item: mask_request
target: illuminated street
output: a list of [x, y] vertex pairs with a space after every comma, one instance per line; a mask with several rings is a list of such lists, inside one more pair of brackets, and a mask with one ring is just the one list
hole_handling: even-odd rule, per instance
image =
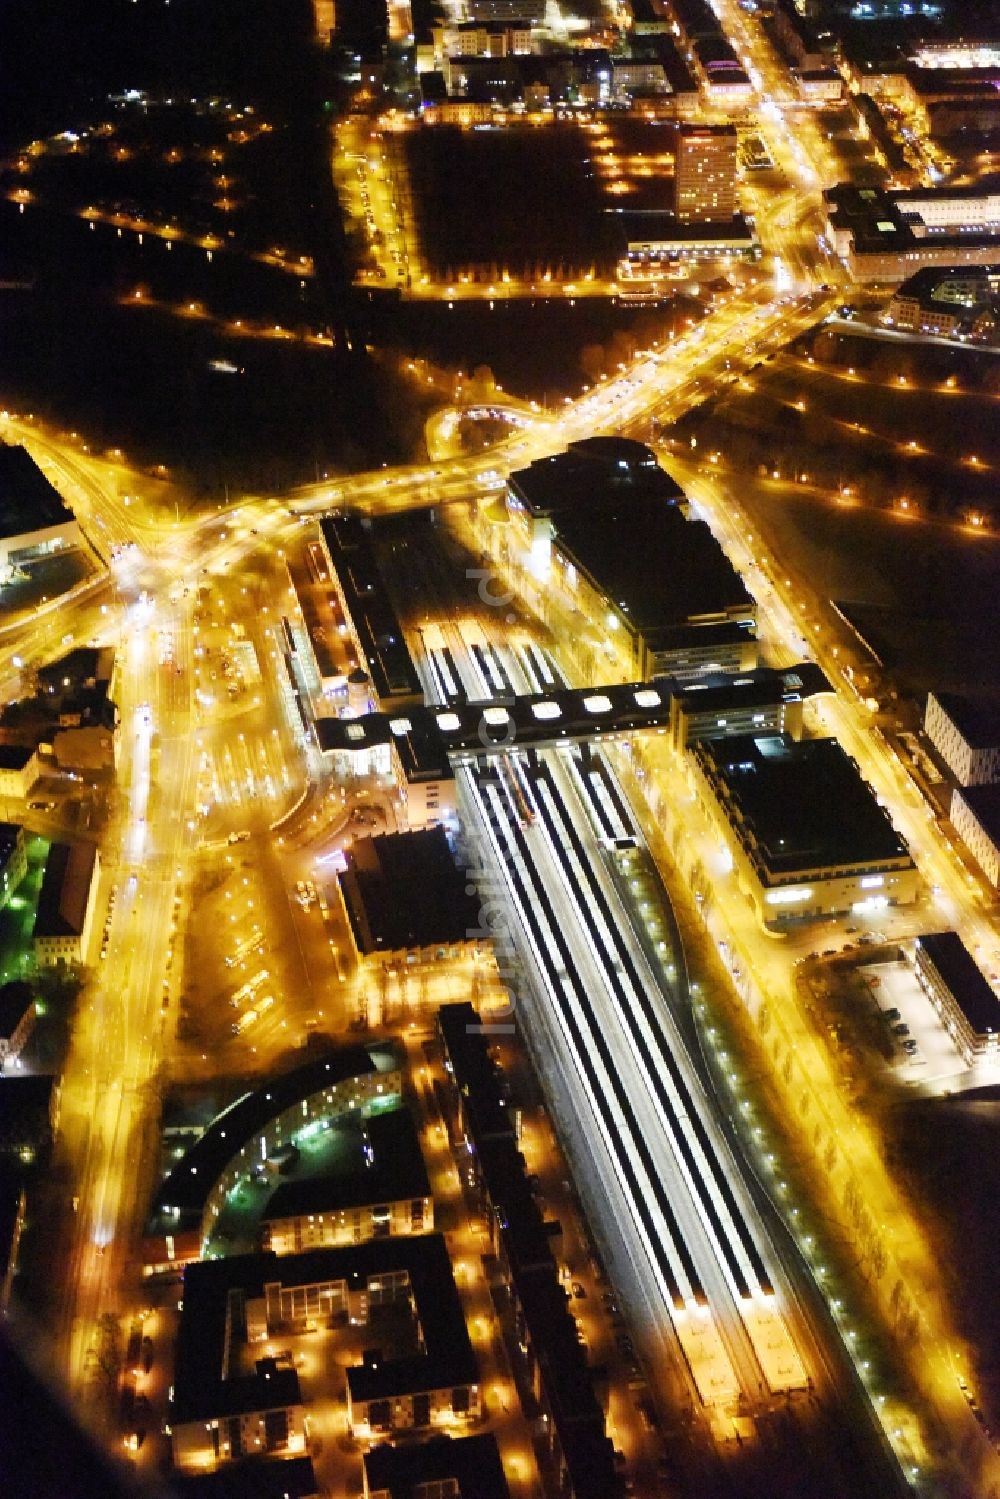
[[[949, 1264], [957, 1231], [898, 1144], [904, 1113], [976, 1111], [981, 1155], [999, 1076], [1000, 928], [987, 810], [1000, 775], [1000, 731], [934, 736], [923, 717], [927, 694], [883, 646], [858, 529], [834, 585], [814, 562], [838, 514], [883, 510], [878, 523], [927, 539], [908, 589], [922, 628], [958, 639], [962, 578], [994, 569], [1000, 209], [992, 178], [1000, 48], [988, 7], [682, 0], [580, 6], [453, 0], [432, 15], [410, 4], [249, 8], [241, 40], [220, 0], [208, 16], [137, 14], [54, 71], [50, 106], [28, 61], [0, 136], [0, 205], [13, 249], [0, 271], [13, 352], [4, 368], [0, 667], [5, 835], [15, 983], [0, 1052], [7, 1204], [0, 1311], [56, 1375], [75, 1417], [151, 1493], [180, 1473], [206, 1499], [256, 1466], [262, 1499], [382, 1499], [397, 1462], [408, 1492], [525, 1499], [903, 1499], [1000, 1494], [993, 1302]], [[962, 940], [978, 1000], [921, 967], [942, 932]], [[389, 1113], [418, 1143], [386, 1163], [374, 1144]], [[15, 1083], [51, 1089], [30, 1128], [15, 1113]], [[948, 714], [954, 682], [930, 660], [926, 678]], [[94, 872], [82, 895], [65, 872], [80, 854]]]

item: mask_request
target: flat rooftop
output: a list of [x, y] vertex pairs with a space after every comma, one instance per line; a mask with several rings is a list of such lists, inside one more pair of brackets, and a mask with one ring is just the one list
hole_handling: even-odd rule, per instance
[[347, 868], [338, 878], [358, 950], [365, 954], [450, 945], [468, 940], [481, 926], [478, 900], [467, 893], [467, 876], [457, 867], [443, 827], [357, 840], [347, 854]]
[[35, 752], [35, 747], [9, 744], [0, 744], [0, 770], [22, 770], [28, 764]]
[[319, 1491], [312, 1460], [306, 1457], [294, 1458], [249, 1458], [239, 1462], [226, 1463], [212, 1473], [188, 1475], [178, 1471], [170, 1473], [171, 1494], [176, 1494], [179, 1499], [312, 1499]]
[[[257, 1373], [225, 1378], [226, 1353], [247, 1302], [263, 1298], [265, 1286], [298, 1287], [344, 1282], [348, 1291], [361, 1291], [370, 1280], [401, 1272], [406, 1274], [422, 1335], [422, 1352], [399, 1359], [374, 1359], [348, 1368], [348, 1385], [352, 1398], [363, 1402], [478, 1382], [478, 1371], [443, 1235], [434, 1234], [367, 1241], [363, 1244], [278, 1256], [269, 1252], [194, 1262], [184, 1272], [183, 1306], [176, 1350], [173, 1417], [174, 1425], [296, 1403], [302, 1398], [295, 1368], [274, 1369], [272, 1361], [262, 1360]], [[237, 1363], [240, 1350], [235, 1347], [229, 1356]]]
[[652, 449], [645, 444], [629, 439], [598, 436], [573, 442], [564, 452], [537, 459], [526, 468], [512, 473], [509, 480], [511, 493], [535, 518], [557, 516], [568, 509], [587, 512], [605, 505], [611, 496], [619, 495], [631, 498], [643, 494], [657, 498], [670, 506], [684, 500], [683, 492], [673, 479], [661, 468]]
[[33, 937], [79, 936], [83, 931], [88, 900], [95, 871], [97, 852], [95, 845], [83, 843], [66, 844], [54, 843], [50, 848], [40, 890], [33, 931]]
[[789, 668], [759, 667], [739, 674], [713, 673], [693, 681], [662, 677], [655, 678], [656, 684], [671, 696], [686, 714], [716, 713], [805, 699], [835, 690], [819, 666], [811, 662], [804, 662]]
[[800, 871], [833, 870], [847, 866], [874, 866], [908, 858], [908, 848], [851, 758], [834, 738], [795, 742], [786, 735], [753, 735], [699, 742], [693, 752], [722, 796], [723, 805], [749, 842], [748, 853], [770, 878], [793, 877]]
[[665, 209], [622, 208], [606, 210], [615, 215], [620, 233], [630, 246], [638, 246], [645, 242], [660, 242], [675, 243], [682, 249], [686, 246], [718, 245], [720, 252], [733, 246], [749, 250], [756, 243], [754, 231], [742, 213], [736, 212], [730, 219], [687, 220], [678, 218], [675, 212]]
[[[327, 725], [319, 740], [325, 751], [366, 749], [384, 741], [383, 734], [414, 733], [435, 743], [434, 756], [447, 765], [449, 757], [481, 753], [493, 744], [506, 747], [513, 743], [521, 747], [569, 738], [593, 738], [606, 734], [664, 727], [670, 722], [674, 677], [647, 682], [612, 684], [598, 688], [558, 688], [546, 693], [525, 694], [495, 702], [457, 703], [446, 707], [415, 707], [398, 716], [370, 714], [351, 720], [319, 720], [316, 726]], [[659, 652], [714, 648], [754, 640], [749, 625], [729, 621], [719, 624], [687, 625], [654, 634], [652, 643]]]
[[5, 539], [73, 522], [75, 518], [72, 511], [67, 508], [56, 490], [23, 446], [0, 443], [0, 536]]
[[722, 30], [721, 24], [714, 12], [705, 0], [671, 0], [670, 9], [679, 26], [690, 37], [720, 34]]
[[912, 298], [923, 304], [932, 304], [945, 310], [962, 305], [947, 295], [947, 289], [956, 283], [965, 284], [971, 282], [982, 288], [985, 295], [989, 295], [989, 286], [1000, 284], [1000, 265], [985, 265], [950, 267], [924, 266], [898, 285], [893, 294], [894, 298]]
[[320, 531], [343, 597], [344, 606], [352, 623], [378, 698], [411, 697], [422, 702], [423, 690], [400, 625], [388, 595], [372, 542], [371, 525], [366, 526], [358, 517], [336, 517], [320, 520]]
[[956, 246], [975, 248], [999, 244], [1000, 224], [980, 225], [971, 216], [968, 222], [939, 227], [925, 226], [920, 212], [925, 205], [946, 202], [974, 204], [995, 195], [985, 188], [961, 188], [893, 190], [839, 183], [823, 193], [830, 223], [837, 229], [850, 231], [855, 251], [870, 254], [922, 247], [926, 249]]
[[310, 1214], [430, 1196], [431, 1190], [417, 1132], [408, 1108], [400, 1108], [371, 1116], [362, 1122], [358, 1132], [358, 1151], [351, 1170], [281, 1183], [272, 1194], [262, 1215], [262, 1221], [268, 1222]]
[[502, 1075], [489, 1050], [479, 1014], [471, 1003], [467, 1001], [443, 1005], [438, 1011], [438, 1028], [444, 1044], [448, 1067], [462, 1096], [462, 1107], [470, 1126], [470, 1132], [480, 1143], [492, 1139], [506, 1139], [513, 1143], [515, 1136], [515, 1120], [502, 1094]]
[[55, 660], [40, 667], [36, 673], [40, 688], [57, 690], [70, 689], [77, 690], [100, 681], [109, 682], [114, 668], [114, 649], [110, 647], [78, 647]]
[[679, 508], [648, 496], [632, 496], [583, 513], [564, 511], [557, 518], [554, 546], [570, 555], [606, 598], [624, 613], [634, 628], [655, 648], [656, 631], [705, 618], [727, 617], [742, 611], [752, 618], [756, 604], [704, 520], [687, 520]]
[[950, 932], [922, 935], [915, 939], [915, 947], [923, 952], [954, 999], [972, 1031], [979, 1036], [1000, 1030], [1000, 1000], [957, 933]]
[[652, 449], [633, 441], [601, 437], [572, 444], [566, 452], [543, 459], [510, 476], [512, 502], [528, 510], [534, 518], [550, 518], [554, 531], [553, 547], [567, 554], [609, 600], [614, 602], [642, 634], [708, 617], [725, 616], [744, 610], [753, 615], [753, 599], [704, 521], [687, 521], [680, 507], [684, 493], [658, 463]]
[[275, 1118], [303, 1100], [348, 1079], [394, 1070], [393, 1058], [379, 1048], [343, 1047], [305, 1065], [255, 1084], [215, 1117], [194, 1144], [168, 1174], [156, 1192], [151, 1214], [154, 1223], [170, 1210], [178, 1209], [181, 1215], [201, 1215], [209, 1193], [231, 1159]]
[[55, 1076], [47, 1074], [2, 1074], [0, 1078], [0, 1138], [22, 1131], [43, 1130], [49, 1118], [56, 1081]]
[[1000, 702], [995, 698], [977, 698], [945, 692], [936, 692], [932, 694], [967, 743], [974, 749], [987, 749], [1000, 746]]
[[367, 1492], [389, 1491], [390, 1499], [411, 1499], [424, 1492], [423, 1485], [452, 1481], [458, 1485], [454, 1492], [462, 1499], [509, 1499], [510, 1492], [504, 1475], [496, 1440], [490, 1432], [458, 1438], [436, 1436], [420, 1444], [379, 1445], [366, 1452], [363, 1459]]

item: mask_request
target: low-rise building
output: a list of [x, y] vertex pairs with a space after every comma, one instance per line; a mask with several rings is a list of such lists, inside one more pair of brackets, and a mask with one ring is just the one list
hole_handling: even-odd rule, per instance
[[919, 878], [908, 848], [854, 763], [834, 738], [795, 742], [786, 733], [701, 740], [691, 748], [690, 761], [699, 794], [727, 843], [740, 884], [764, 926], [776, 929], [792, 921], [817, 920], [836, 915], [910, 903], [917, 897]]
[[615, 210], [617, 232], [625, 257], [635, 268], [659, 268], [668, 263], [718, 261], [728, 263], [734, 260], [758, 260], [762, 251], [751, 223], [738, 211], [730, 220], [684, 221], [673, 212], [657, 209], [625, 209]]
[[1000, 887], [1000, 784], [990, 784], [954, 788], [950, 809], [950, 819], [956, 831], [988, 880], [995, 887]]
[[50, 848], [41, 885], [32, 936], [33, 952], [37, 965], [47, 967], [87, 963], [94, 921], [100, 869], [99, 853], [95, 845], [84, 843], [65, 844], [55, 843]]
[[774, 0], [769, 27], [786, 59], [798, 70], [827, 69], [835, 53], [835, 40], [831, 33], [817, 28], [801, 13], [792, 0]]
[[12, 1062], [16, 1062], [33, 1030], [37, 1016], [34, 991], [29, 983], [15, 979], [0, 987], [0, 1069]]
[[364, 1499], [465, 1499], [511, 1499], [496, 1441], [490, 1432], [462, 1437], [435, 1437], [421, 1444], [379, 1445], [366, 1452], [363, 1459]]
[[914, 960], [917, 976], [961, 1054], [969, 1067], [980, 1061], [996, 1061], [1000, 1055], [1000, 1000], [956, 932], [921, 935], [914, 942]]
[[945, 337], [954, 337], [967, 341], [986, 342], [994, 337], [1000, 308], [1000, 267], [989, 265], [979, 268], [958, 269], [925, 267], [903, 282], [892, 296], [883, 319], [887, 326]]
[[1000, 191], [982, 187], [922, 189], [877, 189], [842, 183], [823, 192], [827, 207], [826, 232], [856, 281], [901, 281], [924, 266], [945, 267], [989, 266], [1000, 258]]
[[365, 1115], [369, 1110], [382, 1108], [397, 1100], [402, 1079], [394, 1056], [381, 1047], [344, 1047], [248, 1089], [215, 1117], [166, 1174], [155, 1193], [143, 1246], [145, 1274], [171, 1272], [200, 1256], [229, 1195], [242, 1180], [265, 1171], [269, 1160], [296, 1143], [300, 1133], [349, 1113]]
[[10, 737], [38, 748], [43, 755], [53, 757], [61, 770], [101, 773], [115, 769], [118, 743], [118, 713], [113, 697], [115, 686], [115, 654], [112, 648], [81, 647], [37, 669], [37, 686], [32, 696], [23, 697], [3, 711], [3, 720]]
[[674, 33], [688, 50], [694, 47], [695, 42], [702, 39], [723, 36], [722, 26], [711, 5], [705, 0], [669, 0], [668, 11]]
[[479, 902], [467, 891], [466, 875], [456, 865], [444, 828], [437, 828], [357, 840], [347, 854], [347, 868], [339, 877], [339, 888], [358, 956], [376, 962], [430, 963], [463, 955], [471, 956], [490, 936], [482, 927]]
[[79, 546], [83, 540], [75, 516], [64, 504], [58, 493], [23, 446], [0, 443], [0, 579], [6, 579], [24, 564], [59, 551]]
[[749, 617], [741, 620], [683, 624], [664, 627], [656, 632], [654, 680], [662, 674], [676, 680], [694, 679], [721, 673], [743, 673], [755, 669], [759, 658], [759, 646], [756, 634], [756, 620]]
[[[496, 108], [490, 101], [461, 98], [440, 98], [428, 97], [425, 91], [422, 107], [422, 121], [428, 125], [456, 125], [467, 130], [477, 125], [489, 125], [493, 120]], [[535, 99], [526, 102], [528, 108], [541, 109], [548, 101], [547, 89], [543, 100]], [[421, 82], [425, 86], [430, 75], [424, 74]]]
[[16, 800], [24, 800], [41, 774], [41, 766], [37, 751], [33, 746], [0, 743], [0, 797]]
[[320, 541], [343, 615], [360, 658], [371, 682], [372, 706], [387, 712], [401, 712], [424, 701], [422, 687], [384, 581], [373, 543], [371, 525], [354, 516], [329, 518], [320, 522]]
[[923, 729], [932, 745], [961, 786], [987, 785], [1000, 780], [1000, 703], [948, 693], [933, 692], [928, 695]]
[[843, 75], [834, 67], [807, 67], [795, 70], [795, 77], [800, 96], [804, 102], [822, 104], [839, 102], [843, 96], [844, 90]]
[[482, 1409], [478, 1371], [443, 1237], [435, 1234], [373, 1241], [350, 1247], [315, 1250], [279, 1257], [269, 1252], [198, 1262], [186, 1268], [170, 1421], [174, 1462], [181, 1469], [213, 1467], [252, 1454], [303, 1454], [306, 1445], [304, 1395], [291, 1353], [270, 1357], [265, 1350], [278, 1338], [287, 1343], [314, 1328], [343, 1329], [346, 1338], [362, 1327], [379, 1339], [387, 1314], [395, 1318], [395, 1339], [385, 1353], [373, 1345], [347, 1368], [347, 1418], [349, 1430], [359, 1439], [401, 1431], [464, 1429], [478, 1418]]
[[27, 852], [23, 827], [3, 821], [0, 825], [0, 909], [7, 904], [11, 896], [20, 884], [27, 872]]
[[691, 681], [673, 678], [657, 678], [657, 685], [671, 697], [670, 736], [675, 749], [682, 750], [695, 741], [745, 734], [779, 733], [798, 740], [802, 735], [804, 703], [812, 697], [834, 691], [824, 674], [814, 663], [804, 662], [793, 667], [781, 669], [762, 667], [734, 675], [718, 674]]
[[739, 112], [751, 102], [753, 95], [751, 81], [742, 67], [732, 46], [725, 38], [711, 37], [695, 40], [690, 54], [695, 74], [702, 86], [708, 103], [716, 108]]
[[535, 49], [536, 30], [530, 23], [504, 26], [489, 26], [476, 22], [435, 26], [431, 29], [435, 61], [440, 64], [445, 59], [462, 56], [485, 57], [504, 57], [510, 55], [528, 55]]
[[279, 1185], [269, 1200], [262, 1217], [263, 1246], [281, 1255], [319, 1247], [334, 1247], [378, 1238], [430, 1232], [434, 1225], [433, 1199], [417, 1133], [408, 1109], [399, 1109], [373, 1115], [361, 1123], [358, 1136], [360, 1161], [353, 1171], [292, 1181]]
[[911, 118], [914, 129], [937, 138], [945, 138], [960, 130], [991, 132], [997, 128], [996, 102], [1000, 78], [1000, 67], [995, 54], [961, 58], [956, 53], [946, 62], [936, 61], [930, 64], [917, 58], [904, 70], [901, 100]]
[[515, 27], [523, 27], [541, 24], [545, 15], [545, 0], [469, 0], [467, 9], [470, 20], [476, 23], [487, 24], [503, 24]]

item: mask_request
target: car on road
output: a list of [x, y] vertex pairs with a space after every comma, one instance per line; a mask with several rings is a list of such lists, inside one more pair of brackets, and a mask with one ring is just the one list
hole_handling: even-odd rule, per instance
[[27, 805], [30, 810], [39, 811], [49, 811], [53, 809], [55, 805], [54, 801], [46, 800], [31, 800]]
[[578, 1281], [573, 1281], [572, 1286], [573, 1296], [577, 1299], [586, 1299], [587, 1293], [583, 1285]]

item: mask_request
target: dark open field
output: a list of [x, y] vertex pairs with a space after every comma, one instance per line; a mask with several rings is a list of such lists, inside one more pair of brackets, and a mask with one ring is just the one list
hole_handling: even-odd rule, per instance
[[821, 330], [760, 367], [679, 424], [674, 435], [685, 442], [691, 434], [720, 453], [780, 559], [809, 579], [819, 594], [839, 602], [903, 688], [920, 696], [930, 687], [969, 689], [1000, 680], [1000, 586], [1000, 357], [989, 352], [869, 338], [839, 328]]
[[602, 135], [576, 123], [464, 131], [454, 126], [411, 132], [399, 138], [413, 189], [413, 210], [426, 259], [439, 277], [455, 274], [464, 266], [493, 265], [517, 275], [527, 266], [611, 269], [621, 249], [613, 209], [667, 208], [671, 206], [673, 131], [668, 125], [624, 118], [608, 123]]
[[930, 688], [960, 690], [1000, 683], [1000, 587], [1000, 539], [932, 522], [906, 520], [889, 512], [859, 507], [845, 507], [801, 496], [782, 486], [752, 480], [744, 489], [745, 502], [779, 557], [803, 573], [821, 595], [849, 605], [851, 616], [904, 688], [920, 696]]

